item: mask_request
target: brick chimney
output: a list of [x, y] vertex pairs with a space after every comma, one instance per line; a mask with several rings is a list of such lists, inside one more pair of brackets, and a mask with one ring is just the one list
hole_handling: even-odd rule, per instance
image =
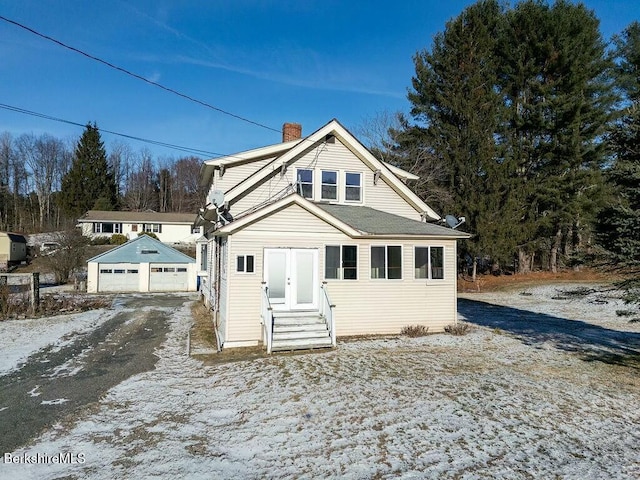
[[302, 125], [297, 123], [284, 123], [282, 129], [282, 141], [286, 142], [294, 140], [301, 139], [302, 135]]

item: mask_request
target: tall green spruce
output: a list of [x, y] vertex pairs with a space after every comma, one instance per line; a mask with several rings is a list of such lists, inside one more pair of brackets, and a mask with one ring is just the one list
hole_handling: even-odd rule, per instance
[[75, 148], [72, 166], [62, 180], [60, 196], [60, 205], [67, 215], [73, 218], [77, 218], [90, 209], [106, 210], [114, 210], [117, 206], [117, 190], [113, 174], [109, 169], [106, 152], [97, 125], [88, 123]]
[[569, 255], [587, 242], [591, 225], [601, 197], [600, 168], [605, 157], [600, 139], [608, 122], [612, 99], [605, 75], [609, 65], [605, 59], [605, 46], [598, 29], [598, 19], [582, 5], [559, 1], [550, 6], [540, 1], [523, 1], [510, 9], [495, 1], [486, 0], [468, 7], [435, 37], [431, 50], [418, 53], [414, 59], [416, 72], [409, 98], [415, 123], [406, 132], [413, 142], [420, 141], [445, 161], [449, 169], [448, 188], [454, 192], [451, 213], [467, 217], [466, 229], [475, 235], [464, 247], [471, 258], [487, 256], [502, 264], [509, 263], [517, 256], [519, 269], [524, 272], [538, 259], [551, 269], [557, 268], [562, 254]]
[[613, 187], [614, 193], [607, 208], [600, 213], [598, 225], [598, 238], [601, 244], [607, 251], [612, 261], [618, 265], [640, 267], [640, 23], [634, 21], [616, 41], [616, 83], [622, 95], [623, 110], [609, 137], [610, 145], [613, 155], [613, 164], [607, 172], [607, 177]]

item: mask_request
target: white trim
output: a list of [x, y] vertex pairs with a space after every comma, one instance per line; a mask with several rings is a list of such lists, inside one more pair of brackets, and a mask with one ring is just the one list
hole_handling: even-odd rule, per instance
[[[445, 255], [446, 249], [444, 245], [413, 245], [413, 257], [412, 259], [413, 279], [418, 281], [441, 282], [447, 281], [446, 280]], [[433, 278], [431, 275], [432, 271], [431, 266], [431, 248], [442, 248], [442, 264], [443, 278]], [[417, 277], [415, 264], [416, 258], [416, 248], [423, 248], [428, 250], [427, 265], [427, 277]]]
[[402, 169], [393, 165], [383, 161], [382, 163], [393, 172], [396, 176], [409, 180], [418, 180], [421, 178], [420, 177]]
[[[344, 204], [364, 204], [364, 180], [363, 182], [364, 177], [363, 172], [348, 171], [344, 171], [344, 176], [343, 174], [344, 180]], [[352, 188], [356, 187], [347, 185], [347, 175], [351, 175], [359, 175], [360, 180], [359, 182], [360, 196], [360, 200], [351, 200], [347, 199], [347, 188], [351, 187]]]
[[[404, 261], [404, 250], [402, 244], [370, 244], [369, 253], [369, 263], [368, 267], [369, 273], [369, 279], [375, 281], [389, 281], [396, 282], [404, 280], [404, 271], [403, 267]], [[374, 278], [371, 276], [372, 264], [372, 248], [384, 248], [385, 256], [385, 278]], [[388, 278], [389, 267], [388, 262], [388, 247], [400, 247], [400, 278], [396, 278], [392, 279]]]
[[[323, 280], [330, 283], [337, 282], [356, 282], [361, 280], [360, 255], [360, 245], [351, 243], [324, 243], [323, 248], [324, 261], [323, 264], [324, 270], [321, 272]], [[343, 247], [356, 247], [356, 279], [344, 279], [343, 254]], [[339, 247], [339, 257], [338, 278], [326, 278], [326, 266], [327, 262], [326, 249], [328, 247]]]
[[[245, 275], [252, 275], [256, 274], [255, 254], [244, 254], [240, 255], [235, 255], [235, 267], [234, 274]], [[247, 271], [247, 257], [253, 257], [253, 271]], [[239, 272], [238, 268], [238, 260], [240, 257], [244, 257], [244, 270]]]

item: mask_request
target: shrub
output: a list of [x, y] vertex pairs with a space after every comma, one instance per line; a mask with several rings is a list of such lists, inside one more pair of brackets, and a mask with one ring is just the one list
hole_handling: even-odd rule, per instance
[[110, 239], [110, 244], [115, 245], [121, 245], [127, 242], [127, 239], [125, 235], [121, 234], [113, 234]]
[[410, 325], [402, 328], [400, 333], [409, 337], [413, 338], [427, 335], [428, 327], [421, 325]]
[[445, 326], [444, 331], [450, 334], [458, 336], [466, 335], [470, 330], [469, 324], [459, 322], [459, 323], [452, 324]]
[[157, 240], [159, 240], [159, 239], [155, 233], [151, 232], [141, 232], [137, 235], [139, 236], [146, 235]]

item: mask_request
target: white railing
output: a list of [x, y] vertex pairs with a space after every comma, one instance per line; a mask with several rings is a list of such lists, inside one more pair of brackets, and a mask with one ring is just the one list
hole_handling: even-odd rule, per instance
[[322, 282], [321, 289], [321, 294], [320, 313], [323, 317], [325, 319], [326, 325], [330, 335], [332, 346], [335, 347], [336, 345], [335, 321], [334, 312], [335, 305], [331, 303], [328, 292], [327, 286], [327, 282]]
[[261, 291], [262, 289], [261, 314], [262, 322], [264, 333], [264, 338], [266, 345], [267, 353], [270, 354], [272, 349], [273, 329], [273, 312], [268, 295], [268, 289], [266, 282], [262, 282]]

